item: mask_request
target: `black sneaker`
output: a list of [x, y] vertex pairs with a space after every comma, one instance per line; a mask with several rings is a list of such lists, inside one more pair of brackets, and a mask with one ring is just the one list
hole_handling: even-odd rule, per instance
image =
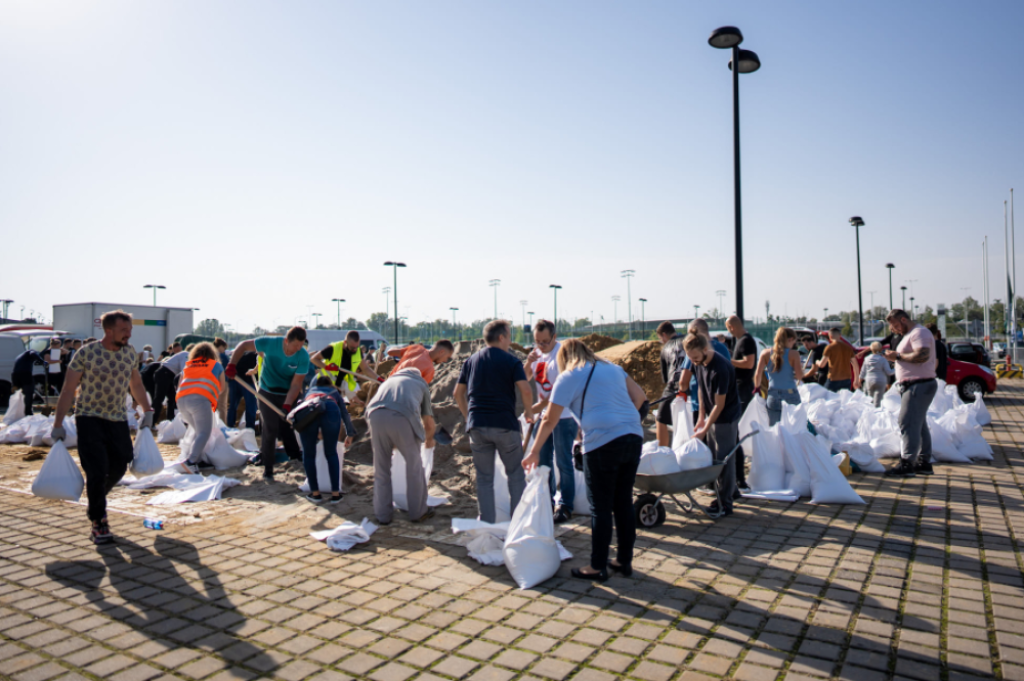
[[113, 542], [113, 536], [109, 527], [108, 520], [104, 519], [93, 524], [92, 527], [91, 537], [93, 542], [98, 545], [105, 544]]
[[[708, 508], [708, 512], [712, 515], [716, 515], [720, 513], [720, 507], [717, 501], [715, 501], [710, 504]], [[733, 509], [724, 509], [721, 515], [724, 516], [729, 516], [733, 514]]]
[[932, 475], [934, 471], [932, 464], [929, 462], [923, 462], [919, 460], [914, 468], [914, 472], [918, 474], [925, 475]]
[[314, 504], [319, 504], [324, 501], [324, 497], [321, 495], [314, 495], [311, 493], [305, 495], [305, 499], [310, 502]]
[[326, 502], [331, 505], [335, 505], [340, 503], [344, 499], [344, 495], [342, 494], [338, 496], [332, 496], [327, 498]]
[[554, 524], [558, 525], [566, 522], [570, 520], [571, 514], [565, 506], [559, 506], [556, 510], [554, 514]]
[[901, 459], [899, 463], [892, 466], [884, 472], [884, 477], [897, 478], [903, 478], [916, 477], [914, 466], [905, 460]]

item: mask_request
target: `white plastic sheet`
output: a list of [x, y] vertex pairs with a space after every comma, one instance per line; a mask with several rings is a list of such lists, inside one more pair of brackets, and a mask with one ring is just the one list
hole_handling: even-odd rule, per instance
[[377, 529], [377, 526], [364, 517], [359, 526], [349, 521], [343, 522], [340, 526], [331, 530], [327, 530], [310, 533], [310, 536], [319, 541], [325, 541], [328, 547], [334, 551], [347, 551], [359, 543], [366, 543]]
[[[408, 511], [406, 472], [406, 464], [405, 459], [397, 450], [393, 452], [392, 465], [392, 478], [393, 500], [394, 505], [401, 510]], [[425, 477], [425, 481], [428, 488], [433, 465], [434, 448], [428, 448], [421, 444], [420, 455]], [[433, 497], [428, 494], [427, 503], [428, 507], [434, 507], [447, 504], [449, 499], [441, 497]]]
[[25, 417], [25, 397], [22, 391], [18, 391], [10, 397], [8, 409], [4, 415], [2, 422], [4, 425], [9, 426], [15, 423], [19, 420]]
[[142, 477], [158, 473], [165, 467], [158, 447], [149, 428], [144, 428], [139, 430], [134, 443], [134, 457], [130, 469], [135, 476]]
[[466, 546], [469, 556], [481, 564], [492, 566], [504, 564], [503, 546], [511, 522], [489, 523], [478, 520], [473, 520], [456, 518], [452, 520], [452, 533], [467, 533], [472, 537]]
[[84, 479], [80, 471], [63, 443], [58, 441], [51, 448], [43, 464], [32, 485], [32, 493], [36, 496], [49, 499], [76, 501], [80, 498], [84, 488]]
[[256, 438], [255, 431], [251, 428], [242, 428], [240, 429], [226, 429], [225, 435], [229, 445], [234, 449], [249, 452], [258, 452], [258, 443]]
[[169, 505], [192, 502], [219, 500], [224, 490], [240, 484], [240, 480], [214, 475], [207, 476], [177, 473], [173, 468], [167, 468], [154, 475], [131, 480], [126, 479], [121, 482], [134, 490], [161, 487], [171, 487], [170, 491], [155, 496], [148, 501], [146, 505]]
[[554, 536], [553, 514], [548, 486], [549, 467], [539, 466], [529, 474], [526, 489], [510, 523], [503, 550], [504, 561], [513, 579], [521, 589], [529, 589], [547, 580], [556, 574], [561, 562], [561, 557]]

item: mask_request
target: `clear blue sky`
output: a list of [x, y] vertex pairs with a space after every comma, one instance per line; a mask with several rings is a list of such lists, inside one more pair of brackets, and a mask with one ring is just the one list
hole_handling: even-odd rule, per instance
[[627, 290], [619, 271], [634, 268], [632, 298], [647, 297], [647, 318], [676, 317], [718, 305], [715, 290], [726, 289], [726, 309], [734, 309], [731, 95], [727, 53], [706, 45], [716, 26], [737, 24], [764, 66], [741, 81], [747, 315], [763, 315], [766, 298], [775, 312], [812, 314], [856, 307], [855, 240], [847, 218], [861, 214], [865, 304], [887, 302], [886, 261], [896, 262], [895, 287], [912, 278], [919, 303], [934, 304], [982, 294], [981, 241], [990, 235], [992, 298], [1000, 297], [1003, 272], [1002, 203], [1011, 187], [1024, 188], [1023, 2], [583, 2], [113, 2], [9, 0], [0, 5], [0, 224], [4, 230], [0, 296], [50, 315], [51, 304], [93, 300], [145, 304], [147, 283], [165, 284], [160, 303], [195, 307], [240, 329], [288, 323], [312, 310], [333, 319], [335, 296], [348, 299], [342, 315], [363, 318], [384, 308], [383, 286], [391, 285], [390, 258], [409, 263], [399, 274], [399, 310], [414, 322], [460, 307], [463, 319], [492, 316], [491, 278], [500, 278], [498, 312], [520, 319], [520, 299], [540, 316], [552, 315], [550, 283], [561, 283], [560, 316], [612, 316], [611, 295], [620, 295], [619, 317], [625, 319]]

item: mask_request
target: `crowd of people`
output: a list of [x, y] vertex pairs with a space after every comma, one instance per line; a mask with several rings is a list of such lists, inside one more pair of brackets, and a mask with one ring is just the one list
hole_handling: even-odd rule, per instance
[[[393, 521], [393, 454], [403, 457], [409, 520], [419, 523], [432, 517], [420, 449], [436, 446], [430, 387], [437, 366], [450, 360], [455, 350], [450, 340], [390, 350], [386, 356], [397, 361], [386, 380], [378, 376], [373, 356], [361, 346], [358, 331], [310, 355], [305, 329], [293, 326], [285, 335], [244, 340], [228, 355], [225, 341], [170, 346], [157, 358], [148, 345], [140, 354], [130, 345], [132, 318], [116, 310], [102, 316], [103, 339], [67, 348], [57, 340], [46, 355], [28, 352], [19, 362], [59, 368], [62, 386], [52, 430], [55, 441], [65, 437], [63, 422], [74, 400], [80, 462], [86, 474], [89, 518], [96, 543], [111, 541], [105, 497], [125, 472], [134, 453], [124, 405], [129, 391], [143, 412], [139, 428], [151, 427], [166, 402], [165, 418], [173, 419], [176, 411], [195, 434], [184, 453], [184, 469], [195, 474], [219, 410], [230, 427], [244, 399], [246, 426], [261, 422], [260, 462], [266, 482], [273, 482], [278, 440], [291, 460], [301, 460], [309, 483], [308, 501], [336, 503], [343, 499], [338, 442], [350, 446], [356, 433], [347, 410], [362, 382], [380, 383], [365, 405], [374, 465], [373, 506], [377, 520], [385, 525]], [[494, 523], [496, 466], [503, 467], [513, 514], [524, 492], [528, 473], [539, 466], [547, 466], [555, 523], [568, 521], [577, 492], [575, 471], [582, 470], [592, 514], [591, 564], [572, 572], [581, 579], [605, 580], [610, 570], [630, 574], [636, 531], [631, 495], [644, 439], [643, 421], [650, 406], [644, 391], [622, 368], [601, 359], [579, 339], [558, 340], [554, 324], [542, 319], [533, 329], [534, 345], [524, 362], [511, 353], [511, 323], [495, 319], [484, 328], [484, 347], [463, 362], [454, 395], [470, 440], [480, 520]], [[936, 390], [938, 346], [935, 335], [896, 308], [887, 318], [892, 333], [883, 346], [873, 343], [861, 368], [854, 349], [834, 328], [825, 347], [803, 338], [808, 357], [801, 363], [794, 329], [778, 328], [772, 346], [760, 352], [738, 316], [727, 319], [733, 349], [710, 335], [706, 320], [694, 319], [684, 336], [668, 321], [658, 326], [665, 393], [655, 416], [657, 441], [667, 447], [672, 424], [671, 400], [679, 395], [688, 401], [694, 436], [705, 442], [719, 463], [733, 452], [733, 465], [723, 467], [711, 511], [728, 516], [746, 487], [743, 449], [736, 447], [739, 419], [756, 394], [764, 395], [771, 425], [779, 421], [784, 404], [799, 404], [799, 382], [821, 381], [828, 390], [863, 389], [877, 404], [893, 376], [903, 397], [899, 418], [903, 457], [885, 475], [906, 476], [932, 472], [930, 439], [925, 415]], [[318, 480], [316, 457], [321, 442], [331, 481]], [[613, 527], [618, 541], [615, 559], [609, 559]], [[524, 434], [518, 414], [529, 427]]]

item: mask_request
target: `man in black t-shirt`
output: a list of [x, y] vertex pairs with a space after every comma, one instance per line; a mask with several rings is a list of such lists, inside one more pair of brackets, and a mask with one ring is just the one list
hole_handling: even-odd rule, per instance
[[[660, 405], [656, 417], [656, 434], [659, 446], [669, 446], [671, 439], [669, 427], [673, 426], [671, 408], [672, 399], [679, 389], [679, 382], [682, 371], [682, 366], [685, 355], [682, 346], [683, 335], [677, 333], [672, 322], [665, 321], [658, 326], [656, 333], [662, 344], [660, 359], [661, 376], [664, 384], [663, 397], [670, 397]], [[689, 414], [684, 413], [688, 418]]]
[[[745, 411], [748, 404], [753, 400], [755, 386], [759, 385], [760, 380], [755, 381], [754, 374], [758, 352], [756, 342], [752, 336], [746, 331], [741, 319], [735, 315], [731, 315], [726, 321], [726, 327], [734, 339], [731, 363], [735, 371], [736, 380], [741, 412]], [[742, 448], [736, 452], [735, 460], [736, 464], [737, 487], [742, 491], [749, 491], [745, 478], [745, 456]]]
[[823, 359], [824, 351], [827, 345], [819, 343], [815, 337], [811, 335], [803, 335], [801, 340], [807, 353], [803, 368], [804, 374], [803, 383], [809, 383], [813, 382], [823, 385], [827, 379], [827, 371], [819, 371], [815, 365]]
[[[735, 372], [731, 362], [712, 350], [707, 338], [699, 334], [690, 334], [683, 341], [684, 350], [694, 366], [698, 383], [699, 412], [695, 438], [704, 438], [716, 461], [724, 459], [735, 447], [738, 437], [738, 422], [742, 414], [735, 379]], [[721, 509], [726, 516], [732, 513], [734, 499], [739, 496], [736, 485], [736, 466], [724, 466], [719, 478], [720, 499], [711, 505], [712, 512], [716, 513]]]

